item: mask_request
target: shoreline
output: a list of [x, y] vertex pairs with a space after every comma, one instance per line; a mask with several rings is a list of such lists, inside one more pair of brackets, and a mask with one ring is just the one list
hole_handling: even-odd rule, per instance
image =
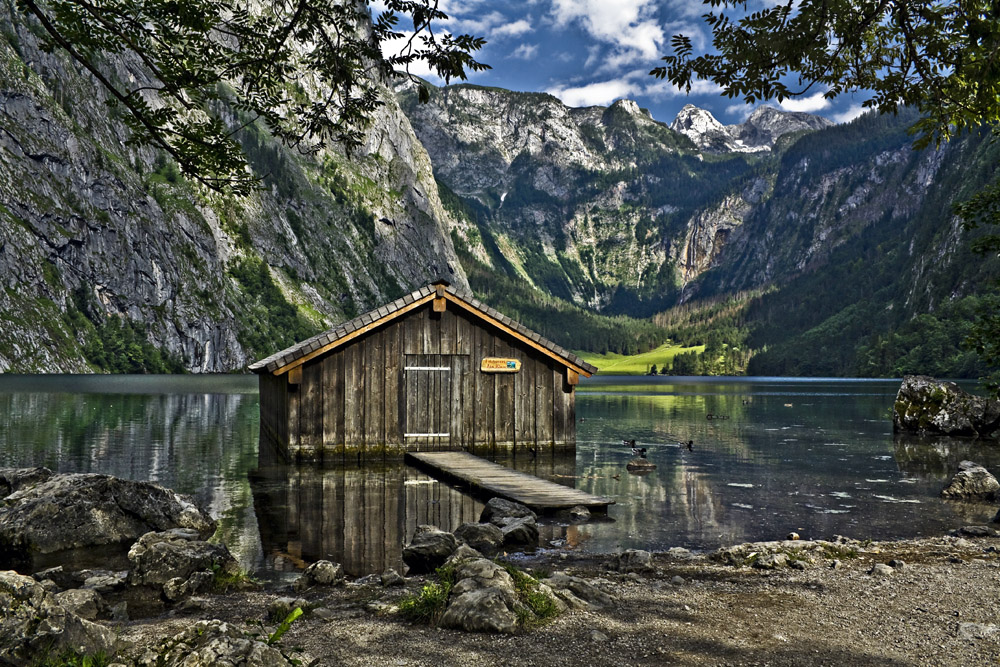
[[[480, 667], [495, 665], [639, 664], [726, 665], [955, 665], [988, 664], [1000, 654], [1000, 536], [990, 527], [991, 536], [949, 536], [877, 542], [851, 540], [758, 542], [738, 545], [704, 555], [678, 549], [652, 554], [652, 570], [620, 572], [609, 569], [615, 554], [568, 553], [564, 558], [550, 552], [511, 559], [519, 568], [542, 578], [558, 571], [580, 577], [611, 596], [611, 605], [568, 611], [540, 627], [515, 635], [480, 634], [415, 625], [401, 618], [394, 605], [435, 577], [407, 577], [404, 587], [384, 587], [373, 576], [333, 587], [318, 586], [298, 593], [287, 586], [196, 597], [160, 615], [117, 624], [120, 639], [132, 646], [120, 655], [128, 661], [200, 620], [218, 619], [249, 633], [271, 632], [278, 622], [268, 619], [268, 609], [278, 597], [303, 597], [311, 610], [292, 624], [280, 643], [308, 665], [445, 665]], [[776, 562], [763, 557], [780, 554]]]

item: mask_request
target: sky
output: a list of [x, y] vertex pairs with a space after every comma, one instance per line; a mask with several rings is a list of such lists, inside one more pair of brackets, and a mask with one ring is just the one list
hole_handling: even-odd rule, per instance
[[[723, 124], [741, 123], [754, 110], [737, 99], [723, 97], [713, 83], [698, 80], [689, 95], [648, 74], [670, 51], [670, 36], [681, 32], [691, 38], [696, 50], [710, 46], [710, 31], [701, 17], [708, 9], [698, 0], [440, 0], [440, 7], [451, 19], [440, 28], [455, 34], [470, 34], [483, 37], [489, 42], [476, 59], [492, 66], [492, 70], [471, 74], [467, 82], [517, 91], [550, 93], [569, 106], [607, 106], [619, 99], [633, 99], [657, 120], [670, 123], [686, 103], [709, 110]], [[821, 91], [806, 97], [765, 103], [789, 111], [803, 111], [823, 116], [834, 122], [846, 122], [861, 114], [861, 98], [842, 97], [832, 101], [823, 99]], [[438, 85], [445, 83], [417, 65], [410, 71]], [[749, 0], [751, 12], [755, 3], [762, 7], [769, 0]], [[369, 2], [375, 12], [381, 9], [380, 0]], [[386, 44], [383, 49], [388, 52], [399, 46]]]

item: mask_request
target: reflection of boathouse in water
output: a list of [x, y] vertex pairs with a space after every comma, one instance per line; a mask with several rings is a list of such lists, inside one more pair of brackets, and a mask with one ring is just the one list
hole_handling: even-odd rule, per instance
[[[250, 483], [267, 569], [295, 571], [318, 559], [329, 559], [342, 564], [348, 574], [354, 576], [384, 572], [388, 567], [403, 572], [402, 545], [410, 541], [418, 525], [430, 524], [452, 532], [463, 523], [479, 521], [484, 502], [400, 462], [389, 462], [384, 464], [359, 466], [267, 466], [250, 473]], [[575, 455], [556, 454], [502, 461], [507, 465], [523, 472], [569, 485], [574, 479]], [[555, 539], [574, 547], [588, 538], [588, 527], [545, 522], [539, 526], [543, 545]]]
[[260, 377], [261, 460], [344, 462], [400, 457], [407, 451], [462, 449], [485, 456], [525, 448], [575, 449], [575, 388], [580, 375], [589, 377], [597, 368], [441, 280], [249, 366]]

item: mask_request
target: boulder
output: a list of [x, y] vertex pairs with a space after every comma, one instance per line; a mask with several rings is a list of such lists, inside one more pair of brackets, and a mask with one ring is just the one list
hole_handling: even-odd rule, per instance
[[[489, 632], [512, 633], [518, 630], [519, 616], [529, 617], [534, 613], [519, 600], [513, 577], [505, 568], [485, 558], [475, 558], [456, 563], [453, 573], [456, 582], [451, 589], [448, 606], [441, 618], [440, 625], [475, 632]], [[536, 587], [537, 592], [548, 596], [555, 601], [552, 591], [546, 586], [538, 584], [529, 584]], [[557, 603], [557, 610], [566, 607]]]
[[584, 579], [561, 573], [555, 573], [543, 581], [560, 599], [571, 607], [576, 608], [583, 606], [591, 606], [597, 608], [602, 608], [612, 605], [611, 597]]
[[305, 613], [310, 607], [309, 602], [305, 598], [285, 597], [279, 597], [274, 599], [268, 604], [267, 615], [268, 620], [277, 623], [281, 622], [292, 612], [297, 608], [302, 609]]
[[525, 547], [532, 548], [537, 547], [539, 538], [539, 529], [534, 518], [526, 516], [524, 517], [507, 517], [501, 520], [500, 530], [503, 538], [503, 545], [509, 547]]
[[493, 556], [498, 552], [503, 544], [504, 535], [497, 526], [490, 523], [474, 523], [470, 522], [463, 524], [456, 529], [454, 534], [456, 538], [484, 555]]
[[404, 586], [406, 582], [405, 578], [394, 569], [390, 568], [381, 574], [380, 580], [382, 587], [389, 587]]
[[927, 376], [912, 375], [904, 377], [895, 401], [893, 411], [893, 430], [959, 436], [996, 437], [1000, 429], [1000, 400], [993, 400], [969, 394], [952, 382], [939, 381]]
[[481, 588], [496, 588], [513, 597], [515, 593], [514, 581], [510, 575], [503, 567], [492, 561], [483, 558], [479, 558], [462, 562], [457, 564], [454, 571], [454, 578], [456, 582], [452, 589], [452, 595], [460, 595], [468, 591]]
[[83, 570], [76, 573], [76, 576], [82, 580], [81, 588], [94, 590], [103, 595], [124, 590], [127, 586], [128, 571], [92, 570]]
[[648, 551], [635, 549], [630, 549], [623, 552], [615, 554], [609, 564], [612, 569], [625, 573], [642, 572], [648, 572], [653, 570], [652, 554]]
[[770, 570], [783, 568], [789, 566], [789, 560], [787, 555], [783, 553], [765, 553], [753, 560], [751, 564], [753, 568]]
[[472, 632], [485, 632], [514, 633], [517, 629], [517, 616], [508, 603], [508, 596], [500, 590], [493, 587], [466, 591], [460, 595], [453, 595], [448, 607], [442, 617], [440, 624], [444, 627], [456, 628]]
[[43, 467], [35, 467], [33, 468], [8, 468], [0, 469], [0, 498], [3, 498], [25, 486], [30, 486], [47, 480], [55, 474], [50, 469]]
[[948, 499], [967, 500], [975, 501], [980, 500], [992, 501], [996, 499], [1000, 493], [1000, 482], [989, 472], [984, 467], [969, 461], [962, 461], [959, 465], [960, 470], [952, 479], [946, 488], [941, 491], [941, 496]]
[[277, 647], [266, 644], [266, 639], [230, 624], [217, 620], [197, 622], [173, 637], [162, 640], [157, 647], [146, 652], [135, 664], [145, 667], [210, 667], [221, 665], [253, 665], [257, 667], [283, 667], [301, 664], [310, 664], [310, 660], [301, 656], [297, 659], [286, 657]]
[[113, 653], [115, 642], [114, 633], [109, 629], [85, 619], [63, 606], [53, 594], [46, 591], [42, 585], [31, 578], [12, 571], [1, 571], [0, 576], [0, 664], [33, 664], [50, 655], [56, 655], [70, 650], [85, 654]]
[[446, 564], [451, 564], [460, 561], [483, 558], [484, 554], [466, 544], [460, 544], [458, 548], [450, 555], [446, 561]]
[[323, 586], [333, 586], [344, 582], [344, 573], [341, 564], [332, 562], [327, 560], [320, 560], [308, 566], [302, 575], [310, 586], [318, 585]]
[[99, 474], [46, 474], [45, 469], [4, 470], [2, 487], [12, 489], [0, 507], [0, 566], [30, 565], [33, 555], [110, 545], [121, 546], [123, 551], [145, 533], [181, 527], [191, 529], [204, 539], [215, 531], [215, 522], [189, 499], [155, 484], [125, 480]]
[[107, 605], [99, 593], [92, 589], [71, 589], [55, 594], [56, 601], [67, 610], [86, 620], [92, 621], [97, 619], [98, 615], [104, 613], [107, 609]]
[[168, 600], [175, 601], [192, 594], [206, 590], [212, 586], [217, 574], [236, 576], [240, 573], [238, 564], [224, 545], [207, 543], [199, 538], [199, 533], [190, 529], [177, 528], [169, 531], [146, 533], [131, 548], [128, 553], [131, 568], [128, 577], [131, 586], [146, 586], [159, 589]]
[[444, 564], [447, 559], [458, 547], [458, 542], [453, 534], [430, 525], [419, 525], [410, 544], [404, 547], [402, 554], [403, 561], [410, 569], [411, 574], [429, 573]]
[[503, 520], [509, 518], [518, 518], [529, 517], [533, 520], [537, 519], [537, 515], [528, 507], [522, 504], [507, 500], [498, 497], [494, 497], [488, 501], [481, 514], [480, 518], [480, 522], [485, 523], [491, 523], [501, 528]]

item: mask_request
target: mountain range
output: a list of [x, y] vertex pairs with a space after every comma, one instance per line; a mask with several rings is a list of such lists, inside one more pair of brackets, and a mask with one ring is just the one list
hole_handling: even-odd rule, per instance
[[[986, 281], [1000, 273], [996, 261], [969, 253], [969, 234], [956, 223], [949, 206], [992, 178], [998, 155], [985, 136], [969, 136], [935, 150], [913, 151], [906, 129], [916, 118], [864, 116], [846, 125], [762, 106], [739, 125], [725, 126], [690, 104], [667, 126], [627, 99], [606, 107], [569, 108], [552, 96], [464, 85], [430, 89], [430, 100], [422, 105], [410, 80], [384, 86], [383, 102], [360, 153], [349, 158], [335, 148], [309, 157], [287, 149], [254, 123], [238, 135], [263, 186], [247, 199], [206, 193], [183, 178], [164, 153], [130, 144], [123, 120], [106, 106], [103, 91], [64, 57], [40, 51], [34, 30], [2, 7], [0, 18], [0, 371], [239, 371], [249, 362], [442, 276], [556, 341], [575, 349], [634, 351], [672, 339], [709, 345], [697, 371], [821, 374], [891, 374], [928, 343], [927, 327], [943, 330], [937, 358], [948, 358], [953, 373], [975, 374], [979, 367], [956, 346]], [[110, 54], [105, 65], [114, 77], [142, 77], [138, 63]], [[233, 126], [247, 120], [231, 109]]]

